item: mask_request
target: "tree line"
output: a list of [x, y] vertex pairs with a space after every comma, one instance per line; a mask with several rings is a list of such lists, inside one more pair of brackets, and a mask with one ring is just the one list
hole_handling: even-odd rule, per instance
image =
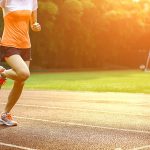
[[[87, 68], [110, 69], [135, 68], [139, 66], [141, 63], [145, 63], [149, 48], [150, 48], [150, 0], [143, 0], [139, 2], [132, 0], [39, 0], [38, 17], [39, 23], [40, 21], [43, 30], [39, 33], [35, 33], [31, 32], [32, 50], [32, 56], [33, 60], [32, 64], [32, 68], [41, 69], [58, 69], [62, 68], [71, 69]], [[0, 33], [2, 33], [2, 28], [0, 24]], [[2, 22], [2, 17], [0, 17], [0, 22]]]

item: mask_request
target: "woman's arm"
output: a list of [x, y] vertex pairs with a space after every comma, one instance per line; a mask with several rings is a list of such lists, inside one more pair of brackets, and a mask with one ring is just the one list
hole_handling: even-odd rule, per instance
[[0, 0], [0, 8], [4, 7], [3, 6], [3, 2], [4, 1]]
[[32, 11], [32, 12], [30, 20], [31, 29], [36, 32], [37, 32], [41, 31], [41, 27], [39, 23], [37, 21], [37, 10], [36, 10]]
[[1, 47], [1, 42], [2, 38], [0, 36], [0, 45]]
[[5, 6], [6, 0], [0, 0], [0, 8], [3, 8]]

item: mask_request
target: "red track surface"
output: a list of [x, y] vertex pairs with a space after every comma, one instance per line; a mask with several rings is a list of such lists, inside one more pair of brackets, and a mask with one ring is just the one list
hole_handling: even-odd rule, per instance
[[[9, 149], [11, 150], [24, 149], [63, 150], [114, 150], [118, 148], [125, 150], [136, 148], [136, 150], [141, 149], [146, 150], [150, 149], [150, 95], [138, 94], [112, 93], [96, 93], [82, 92], [36, 91], [25, 91], [13, 110], [14, 117], [20, 124], [16, 127], [7, 127], [0, 124], [0, 150], [5, 150]], [[8, 91], [2, 90], [1, 92], [0, 111], [2, 111], [7, 99]]]

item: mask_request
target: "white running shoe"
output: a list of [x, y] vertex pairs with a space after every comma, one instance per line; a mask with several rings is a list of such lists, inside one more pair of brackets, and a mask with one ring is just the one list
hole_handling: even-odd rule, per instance
[[5, 84], [6, 80], [6, 76], [5, 78], [2, 74], [5, 70], [5, 67], [4, 69], [1, 65], [0, 68], [0, 88], [1, 90], [1, 86]]
[[1, 121], [4, 125], [11, 126], [17, 126], [17, 122], [13, 120], [12, 115], [9, 113], [3, 113], [1, 114], [0, 123]]

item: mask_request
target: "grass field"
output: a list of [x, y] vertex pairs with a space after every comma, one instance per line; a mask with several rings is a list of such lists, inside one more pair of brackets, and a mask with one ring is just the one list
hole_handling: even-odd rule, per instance
[[[30, 78], [27, 82], [25, 88], [27, 89], [36, 90], [34, 89], [43, 90], [62, 90], [83, 91], [88, 91], [109, 92], [120, 92], [141, 93], [150, 93], [150, 72], [134, 71], [96, 71], [94, 72], [70, 72], [62, 73], [64, 72], [58, 73], [32, 73], [32, 74]], [[12, 81], [8, 80], [7, 84], [3, 87], [6, 89], [11, 87], [12, 83]]]

